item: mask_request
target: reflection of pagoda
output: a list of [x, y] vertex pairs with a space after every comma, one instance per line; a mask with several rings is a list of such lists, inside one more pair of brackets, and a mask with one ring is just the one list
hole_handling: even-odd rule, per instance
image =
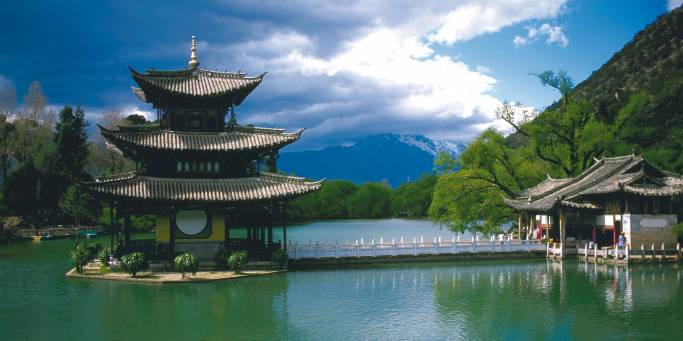
[[[269, 258], [273, 249], [281, 246], [273, 240], [273, 226], [280, 223], [284, 226], [284, 205], [289, 199], [320, 188], [322, 182], [309, 182], [298, 178], [260, 171], [262, 163], [268, 164], [271, 171], [275, 171], [275, 161], [279, 149], [297, 140], [302, 132], [286, 133], [282, 129], [260, 128], [237, 124], [234, 110], [261, 82], [264, 76], [248, 77], [242, 73], [212, 71], [198, 68], [194, 36], [188, 68], [176, 71], [161, 71], [151, 70], [143, 74], [131, 69], [133, 78], [139, 86], [132, 91], [143, 101], [157, 109], [158, 124], [139, 126], [119, 126], [115, 131], [99, 127], [102, 134], [115, 150], [136, 162], [136, 172], [100, 178], [93, 182], [83, 184], [92, 192], [116, 207], [117, 216], [123, 215], [123, 228], [120, 232], [116, 223], [112, 227], [118, 239], [121, 231], [123, 236], [119, 253], [142, 249], [152, 257], [167, 257], [177, 252], [187, 251], [207, 260], [222, 249], [247, 249], [252, 257]], [[156, 214], [156, 237], [154, 241], [130, 241], [130, 215]], [[286, 230], [283, 229], [282, 245], [286, 245]], [[231, 112], [229, 123], [225, 123], [226, 112]]]

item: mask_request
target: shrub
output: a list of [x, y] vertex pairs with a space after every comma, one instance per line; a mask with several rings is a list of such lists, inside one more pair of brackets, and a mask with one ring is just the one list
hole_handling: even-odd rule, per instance
[[174, 262], [174, 267], [176, 271], [181, 272], [183, 278], [185, 278], [185, 275], [187, 272], [192, 273], [193, 277], [195, 275], [199, 267], [199, 262], [197, 258], [193, 255], [189, 253], [184, 253], [175, 257]]
[[247, 262], [248, 258], [248, 255], [246, 251], [236, 251], [231, 254], [227, 259], [227, 263], [230, 269], [237, 273], [241, 273], [246, 267]]
[[91, 251], [88, 246], [87, 242], [77, 242], [72, 253], [72, 259], [74, 263], [77, 273], [82, 273], [85, 265], [90, 262], [93, 258]]
[[122, 267], [133, 277], [135, 277], [137, 273], [148, 268], [149, 264], [143, 253], [139, 252], [135, 252], [122, 256], [121, 258]]
[[288, 256], [286, 251], [282, 249], [278, 249], [274, 251], [273, 250], [272, 258], [272, 262], [276, 264], [281, 267], [285, 266], [286, 265], [288, 260]]
[[97, 254], [97, 257], [101, 263], [103, 267], [108, 267], [109, 265], [109, 259], [110, 255], [108, 251], [103, 249]]

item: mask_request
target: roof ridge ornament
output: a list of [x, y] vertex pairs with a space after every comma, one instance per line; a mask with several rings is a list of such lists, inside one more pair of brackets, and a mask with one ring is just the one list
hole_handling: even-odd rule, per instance
[[196, 37], [194, 34], [192, 37], [191, 50], [191, 54], [190, 59], [188, 63], [188, 67], [191, 69], [195, 69], [199, 66], [199, 62], [197, 58], [196, 51]]

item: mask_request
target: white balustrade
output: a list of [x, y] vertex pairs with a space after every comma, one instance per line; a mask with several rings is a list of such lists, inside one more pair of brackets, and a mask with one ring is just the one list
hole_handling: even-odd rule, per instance
[[445, 240], [438, 236], [429, 241], [425, 242], [424, 237], [420, 237], [419, 242], [416, 237], [410, 242], [405, 242], [402, 236], [399, 240], [393, 239], [389, 242], [385, 242], [383, 238], [379, 238], [379, 240], [371, 239], [369, 243], [362, 238], [350, 244], [337, 242], [326, 244], [310, 241], [306, 244], [289, 241], [287, 245], [287, 251], [290, 259], [362, 257], [395, 256], [410, 254], [414, 255], [429, 254], [437, 255], [442, 254], [455, 254], [465, 252], [469, 247], [469, 252], [476, 253], [535, 251], [542, 251], [545, 246], [540, 241], [507, 239], [500, 240], [494, 237], [489, 238], [488, 247], [480, 247], [478, 237], [473, 236], [470, 240], [462, 241], [460, 236]]

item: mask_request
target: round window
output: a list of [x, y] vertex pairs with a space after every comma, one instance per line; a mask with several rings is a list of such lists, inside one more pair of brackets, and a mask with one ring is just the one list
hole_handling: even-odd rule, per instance
[[179, 210], [176, 216], [176, 224], [179, 230], [185, 234], [191, 236], [196, 235], [202, 232], [205, 228], [207, 224], [207, 215], [205, 211], [199, 210]]

